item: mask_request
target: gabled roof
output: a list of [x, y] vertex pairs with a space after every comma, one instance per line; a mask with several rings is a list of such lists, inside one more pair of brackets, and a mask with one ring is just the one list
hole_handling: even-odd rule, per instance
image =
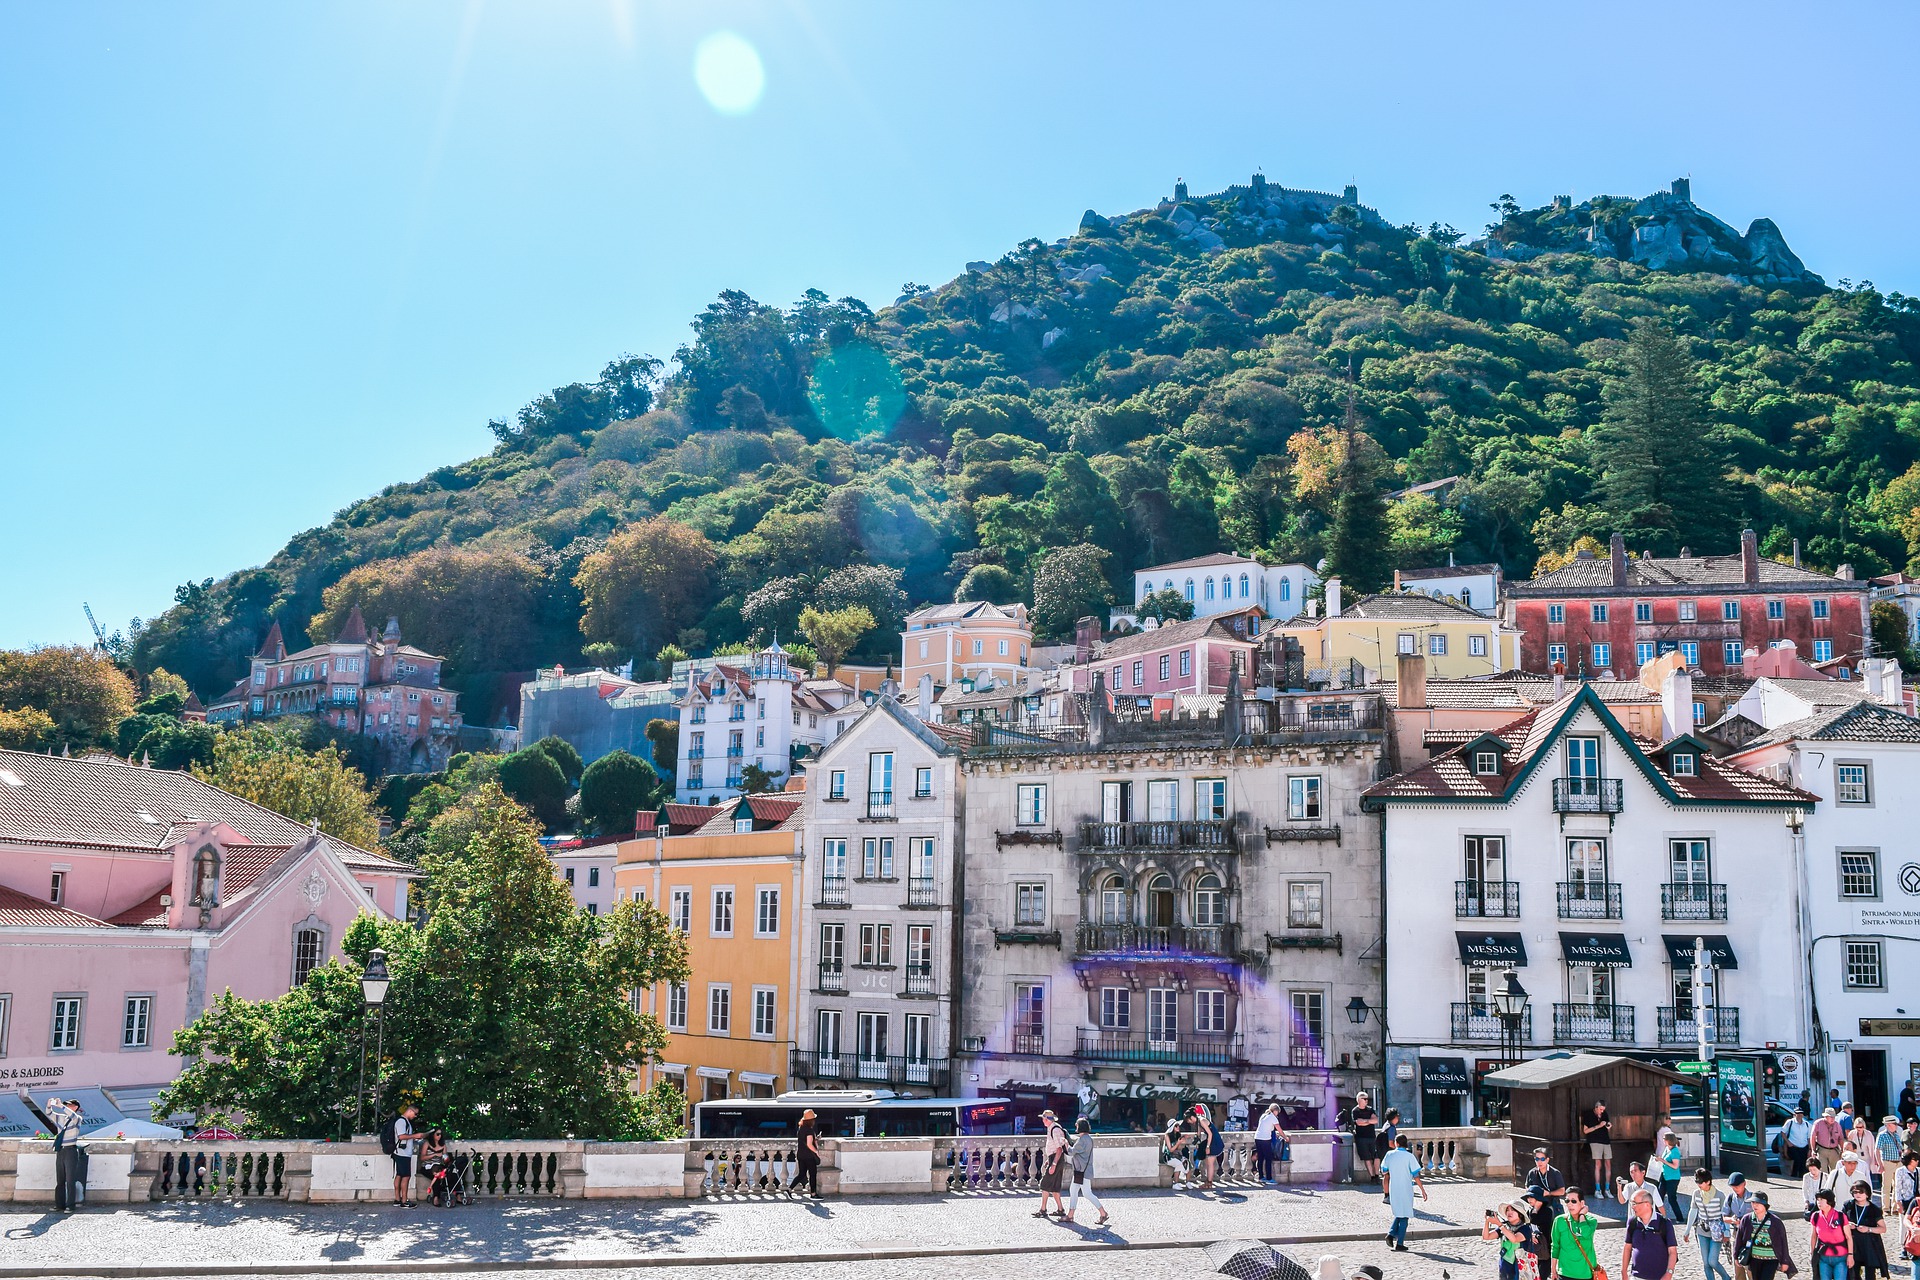
[[369, 640], [368, 629], [359, 606], [354, 604], [333, 643], [356, 644], [366, 644]]
[[746, 795], [733, 802], [713, 807], [713, 816], [694, 833], [703, 836], [733, 834], [735, 822], [745, 815], [751, 815], [755, 832], [798, 827], [801, 798], [797, 796], [767, 794]]
[[1712, 756], [1701, 754], [1697, 776], [1673, 776], [1658, 755], [1658, 744], [1627, 732], [1587, 684], [1580, 684], [1559, 701], [1517, 719], [1493, 732], [1511, 747], [1496, 775], [1476, 775], [1470, 770], [1469, 745], [1456, 746], [1422, 766], [1376, 784], [1362, 793], [1363, 807], [1376, 810], [1392, 802], [1429, 803], [1440, 802], [1505, 803], [1512, 800], [1533, 772], [1553, 754], [1548, 750], [1580, 709], [1589, 708], [1651, 785], [1670, 803], [1684, 805], [1799, 807], [1814, 804], [1818, 797], [1736, 768]]
[[161, 900], [167, 891], [161, 888], [143, 901], [111, 917], [108, 923], [118, 927], [166, 927], [168, 912]]
[[1484, 623], [1489, 621], [1488, 616], [1449, 597], [1433, 596], [1416, 590], [1368, 595], [1343, 608], [1341, 616], [1385, 620], [1468, 620]]
[[1219, 614], [1180, 622], [1172, 623], [1152, 629], [1130, 634], [1105, 643], [1096, 650], [1089, 664], [1110, 661], [1204, 639], [1251, 646], [1258, 642], [1237, 634], [1222, 622]]
[[1502, 575], [1500, 565], [1489, 563], [1472, 564], [1440, 566], [1429, 568], [1402, 570], [1399, 575], [1402, 580], [1419, 579], [1441, 579], [1477, 576]]
[[853, 741], [868, 720], [876, 716], [885, 716], [892, 719], [936, 755], [950, 756], [959, 754], [965, 742], [970, 740], [969, 732], [957, 726], [930, 725], [902, 708], [896, 699], [889, 696], [878, 696], [844, 732], [823, 747], [820, 754], [821, 760], [833, 753], [841, 744]]
[[658, 814], [663, 817], [671, 832], [685, 833], [698, 829], [724, 807], [667, 802], [660, 807]]
[[29, 927], [98, 928], [112, 928], [109, 923], [87, 916], [30, 896], [7, 886], [0, 885], [0, 926]]
[[283, 635], [278, 620], [271, 622], [270, 628], [254, 656], [275, 660], [284, 654], [285, 647]]
[[908, 614], [904, 622], [908, 627], [974, 620], [986, 622], [1021, 625], [1018, 615], [1011, 611], [1019, 606], [999, 606], [983, 601], [975, 601], [925, 606]]
[[1742, 751], [1777, 745], [1792, 741], [1830, 741], [1920, 743], [1920, 721], [1881, 704], [1862, 701], [1839, 707], [1826, 708], [1811, 716], [1780, 726], [1753, 739], [1742, 747]]
[[[1761, 558], [1756, 583], [1747, 584], [1743, 557], [1737, 553], [1731, 555], [1658, 558], [1626, 558], [1626, 589], [1789, 590], [1839, 591], [1866, 590], [1870, 584], [1864, 580], [1846, 579]], [[1509, 587], [1511, 594], [1544, 595], [1614, 587], [1612, 559], [1606, 555], [1576, 560], [1561, 568]]]
[[1258, 564], [1253, 558], [1225, 552], [1218, 552], [1179, 561], [1166, 563], [1134, 571], [1137, 574], [1210, 567], [1225, 565]]

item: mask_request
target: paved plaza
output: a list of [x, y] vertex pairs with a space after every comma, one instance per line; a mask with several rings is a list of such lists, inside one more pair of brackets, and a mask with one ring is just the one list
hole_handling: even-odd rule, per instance
[[[1098, 1275], [1105, 1280], [1161, 1280], [1207, 1273], [1200, 1247], [1219, 1239], [1256, 1238], [1293, 1243], [1288, 1251], [1307, 1260], [1329, 1252], [1351, 1266], [1375, 1261], [1391, 1276], [1493, 1277], [1492, 1250], [1475, 1240], [1482, 1210], [1514, 1192], [1499, 1183], [1437, 1182], [1412, 1227], [1412, 1253], [1394, 1256], [1380, 1242], [1389, 1218], [1378, 1194], [1355, 1187], [1238, 1190], [1212, 1193], [1117, 1191], [1110, 1198], [1110, 1229], [1054, 1223], [1031, 1218], [1035, 1197], [1008, 1194], [827, 1200], [497, 1202], [452, 1210], [295, 1206], [264, 1202], [99, 1206], [70, 1217], [18, 1210], [0, 1214], [0, 1277], [153, 1274], [418, 1274], [429, 1271], [532, 1275], [577, 1269], [701, 1280], [755, 1265], [759, 1280], [836, 1280], [1025, 1274]], [[1680, 1280], [1699, 1277], [1698, 1251], [1683, 1246]], [[1797, 1190], [1779, 1184], [1775, 1203], [1796, 1205]], [[1618, 1250], [1618, 1236], [1604, 1237], [1603, 1259]], [[1806, 1229], [1794, 1223], [1796, 1254]]]

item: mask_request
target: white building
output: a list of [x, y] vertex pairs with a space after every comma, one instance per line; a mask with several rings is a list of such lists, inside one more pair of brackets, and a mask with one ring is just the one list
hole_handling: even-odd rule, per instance
[[551, 854], [556, 874], [572, 895], [576, 908], [597, 915], [609, 912], [618, 899], [614, 884], [614, 870], [618, 848], [617, 842], [581, 848], [561, 850]]
[[[1658, 744], [1631, 735], [1584, 683], [1549, 705], [1436, 755], [1429, 763], [1369, 788], [1365, 803], [1384, 820], [1388, 1099], [1416, 1124], [1459, 1123], [1480, 1077], [1502, 1061], [1504, 1035], [1490, 998], [1510, 967], [1532, 999], [1520, 1036], [1522, 1056], [1575, 1047], [1689, 1059], [1696, 1053], [1696, 1015], [1707, 1006], [1711, 1042], [1724, 1052], [1805, 1046], [1804, 952], [1797, 942], [1793, 835], [1787, 820], [1815, 808], [1815, 796], [1713, 759], [1705, 742], [1683, 733]], [[1715, 965], [1714, 989], [1704, 997], [1692, 987], [1694, 938], [1705, 937]], [[1665, 689], [1667, 724], [1691, 721], [1690, 692], [1682, 679]]]
[[751, 764], [782, 780], [790, 777], [806, 748], [824, 743], [846, 728], [857, 712], [848, 708], [853, 692], [837, 682], [807, 679], [791, 667], [787, 654], [777, 642], [734, 665], [724, 660], [705, 670], [690, 671], [687, 687], [676, 701], [680, 727], [675, 793], [680, 803], [712, 805], [742, 794], [742, 769]]
[[1888, 706], [1859, 701], [1777, 726], [1745, 746], [1731, 761], [1816, 794], [1823, 800], [1805, 819], [1798, 889], [1806, 906], [1800, 929], [1810, 941], [1814, 1098], [1835, 1086], [1872, 1122], [1889, 1113], [1903, 1083], [1920, 1083], [1920, 995], [1903, 984], [1920, 971], [1920, 856], [1905, 825], [1912, 818], [1902, 799], [1920, 792], [1920, 722]]
[[1451, 560], [1447, 566], [1394, 571], [1395, 589], [1448, 598], [1484, 614], [1493, 615], [1498, 609], [1503, 576], [1502, 566], [1492, 563], [1454, 565]]
[[1271, 620], [1285, 620], [1300, 613], [1309, 588], [1320, 580], [1305, 564], [1265, 565], [1254, 559], [1225, 552], [1136, 570], [1132, 600], [1135, 606], [1152, 592], [1175, 590], [1194, 604], [1196, 619], [1238, 610], [1257, 603]]
[[960, 794], [955, 730], [922, 723], [884, 692], [845, 733], [826, 745], [810, 766], [804, 805], [804, 913], [801, 932], [799, 1036], [791, 1071], [795, 1088], [881, 1087], [924, 1096], [950, 1094], [957, 935], [955, 921]]

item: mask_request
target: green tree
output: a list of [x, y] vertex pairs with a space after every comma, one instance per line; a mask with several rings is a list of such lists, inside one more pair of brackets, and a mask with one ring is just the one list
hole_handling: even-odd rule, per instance
[[389, 617], [397, 618], [406, 642], [446, 657], [451, 668], [463, 672], [489, 672], [526, 669], [539, 664], [546, 635], [542, 625], [545, 575], [529, 557], [512, 550], [438, 546], [396, 559], [378, 561], [354, 568], [325, 592], [321, 609], [308, 621], [308, 634], [317, 640], [338, 636], [356, 606], [375, 635]]
[[1326, 577], [1339, 577], [1350, 592], [1380, 591], [1391, 579], [1390, 536], [1386, 505], [1378, 479], [1364, 460], [1364, 453], [1356, 444], [1358, 433], [1350, 408], [1338, 481], [1338, 497], [1328, 541]]
[[603, 549], [585, 557], [574, 580], [584, 601], [580, 627], [590, 640], [613, 642], [639, 653], [655, 652], [704, 614], [712, 592], [711, 571], [717, 555], [709, 540], [695, 529], [655, 516], [624, 528], [610, 537]]
[[333, 745], [307, 750], [301, 725], [259, 726], [217, 734], [210, 761], [191, 770], [201, 780], [302, 823], [316, 823], [325, 834], [372, 850], [379, 840], [379, 821], [363, 774], [348, 766], [342, 753]]
[[656, 808], [662, 799], [662, 780], [649, 764], [624, 751], [616, 750], [588, 765], [582, 777], [579, 796], [581, 814], [601, 835], [626, 835], [634, 832], [635, 816], [640, 810]]
[[1426, 493], [1416, 493], [1394, 502], [1387, 510], [1389, 541], [1394, 562], [1401, 568], [1423, 567], [1437, 563], [1455, 546], [1461, 535], [1463, 522], [1458, 509], [1441, 505]]
[[556, 735], [550, 734], [531, 744], [531, 749], [544, 752], [552, 758], [569, 784], [577, 784], [583, 776], [585, 764], [578, 750], [570, 743]]
[[1023, 595], [1018, 578], [1003, 565], [988, 563], [975, 565], [967, 571], [955, 593], [955, 601], [960, 603], [978, 601], [1001, 605], [1019, 602]]
[[377, 1112], [388, 1115], [402, 1098], [425, 1098], [452, 1134], [471, 1139], [572, 1135], [597, 1139], [657, 1140], [679, 1135], [677, 1099], [633, 1093], [635, 1071], [667, 1043], [657, 1019], [637, 1011], [630, 992], [689, 978], [684, 939], [651, 904], [626, 901], [599, 917], [575, 909], [525, 812], [490, 784], [467, 796], [431, 824], [420, 865], [426, 876], [423, 927], [362, 915], [341, 940], [348, 962], [331, 961], [285, 997], [252, 1003], [227, 994], [176, 1037], [171, 1051], [192, 1059], [164, 1096], [164, 1107], [210, 1120], [240, 1121], [251, 1137], [337, 1137], [354, 1109], [361, 1015], [358, 975], [375, 946], [385, 950], [392, 979], [385, 1010], [387, 1058], [379, 1074]]
[[808, 607], [802, 611], [799, 621], [801, 630], [831, 675], [839, 662], [875, 624], [874, 616], [866, 607], [857, 605], [842, 609], [824, 610]]
[[1050, 640], [1071, 638], [1077, 619], [1088, 615], [1103, 616], [1114, 598], [1106, 579], [1105, 565], [1110, 553], [1106, 549], [1088, 544], [1078, 544], [1048, 551], [1035, 574], [1033, 624], [1036, 636]]
[[1192, 619], [1195, 612], [1194, 602], [1187, 599], [1181, 591], [1173, 588], [1163, 588], [1144, 597], [1134, 612], [1141, 618], [1157, 618], [1164, 622], [1178, 622]]
[[1895, 659], [1906, 673], [1920, 667], [1910, 643], [1907, 616], [1895, 602], [1888, 600], [1874, 603], [1871, 608], [1870, 629], [1874, 654], [1879, 657]]
[[205, 723], [168, 719], [146, 729], [133, 744], [127, 758], [136, 761], [149, 763], [156, 769], [185, 770], [211, 763], [220, 734], [218, 730]]
[[672, 778], [677, 774], [679, 727], [678, 721], [662, 718], [650, 719], [643, 732], [650, 743], [655, 764], [665, 777]]
[[741, 791], [746, 794], [765, 794], [780, 790], [780, 780], [784, 775], [781, 771], [765, 769], [754, 763], [749, 763], [744, 765], [741, 771]]
[[865, 608], [874, 620], [873, 629], [883, 638], [895, 636], [901, 630], [909, 600], [901, 585], [902, 573], [898, 568], [880, 565], [846, 565], [831, 570], [821, 582], [812, 601], [818, 609], [830, 611], [859, 607]]
[[23, 651], [0, 650], [0, 711], [21, 712], [30, 708], [43, 712], [53, 728], [38, 735], [43, 748], [51, 750], [84, 750], [112, 744], [115, 727], [134, 709], [134, 684], [105, 654], [79, 646], [45, 646]]
[[0, 749], [25, 750], [43, 750], [53, 740], [56, 730], [52, 718], [37, 708], [27, 707], [13, 710], [0, 708]]
[[537, 745], [516, 751], [500, 761], [497, 771], [498, 784], [506, 794], [524, 806], [530, 814], [551, 833], [565, 824], [566, 804], [571, 790], [561, 766], [549, 752], [541, 750]]

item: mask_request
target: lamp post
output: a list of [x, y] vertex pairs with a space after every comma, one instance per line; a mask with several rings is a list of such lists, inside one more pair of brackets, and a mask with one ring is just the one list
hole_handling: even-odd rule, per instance
[[357, 1091], [355, 1132], [360, 1132], [365, 1110], [366, 1063], [365, 1046], [367, 1009], [373, 1012], [377, 1028], [377, 1041], [375, 1061], [375, 1090], [379, 1088], [380, 1062], [384, 1052], [384, 1030], [383, 1007], [391, 979], [388, 971], [385, 950], [374, 949], [362, 974], [361, 987], [365, 1004], [361, 1027], [361, 1060], [359, 1086]]
[[[1370, 1015], [1375, 1012], [1361, 994], [1354, 994], [1344, 1008], [1349, 1022], [1357, 1028], [1363, 1026]], [[1384, 1110], [1386, 1103], [1388, 1081], [1385, 1057], [1384, 1016], [1382, 1014], [1383, 1038], [1381, 1050], [1381, 1067], [1380, 1106]]]
[[[1520, 984], [1514, 971], [1510, 968], [1504, 972], [1500, 985], [1491, 995], [1491, 1002], [1501, 1023], [1503, 1055], [1510, 1065], [1520, 1060], [1522, 1041], [1522, 1026], [1527, 1010], [1530, 995]], [[1510, 1097], [1508, 1107], [1510, 1120]]]

